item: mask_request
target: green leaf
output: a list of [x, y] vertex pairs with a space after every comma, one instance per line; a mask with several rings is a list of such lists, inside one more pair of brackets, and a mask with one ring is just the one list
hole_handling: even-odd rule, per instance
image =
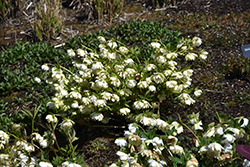
[[57, 166], [60, 166], [63, 162], [64, 161], [63, 157], [60, 157], [56, 156], [58, 157], [53, 157], [53, 159], [52, 163]]
[[171, 155], [170, 159], [174, 162], [178, 164], [183, 164], [183, 162], [181, 161], [182, 160], [176, 157], [172, 157]]

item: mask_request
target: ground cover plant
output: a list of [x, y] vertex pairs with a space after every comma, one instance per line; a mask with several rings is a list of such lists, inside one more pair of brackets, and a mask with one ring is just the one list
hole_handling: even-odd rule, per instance
[[[73, 59], [67, 56], [66, 50], [72, 49], [76, 51], [84, 45], [92, 49], [99, 47], [97, 36], [104, 36], [107, 40], [121, 41], [130, 49], [130, 45], [145, 54], [136, 56], [144, 63], [148, 58], [143, 56], [154, 51], [150, 44], [154, 39], [159, 39], [160, 43], [173, 43], [173, 48], [177, 47], [181, 37], [191, 38], [197, 35], [203, 38], [202, 46], [209, 54], [205, 62], [191, 63], [189, 67], [193, 69], [192, 82], [194, 87], [198, 86], [203, 92], [193, 105], [187, 106], [178, 106], [178, 99], [173, 103], [161, 103], [161, 107], [166, 111], [161, 114], [163, 130], [158, 130], [157, 117], [143, 117], [135, 124], [128, 126], [130, 132], [126, 132], [124, 139], [115, 140], [115, 136], [109, 142], [93, 135], [93, 145], [90, 141], [90, 150], [86, 144], [78, 140], [74, 141], [74, 145], [78, 144], [76, 154], [77, 160], [71, 157], [67, 159], [61, 158], [66, 156], [65, 152], [60, 152], [55, 160], [45, 157], [41, 160], [59, 165], [66, 161], [79, 164], [83, 161], [82, 157], [86, 154], [85, 159], [89, 166], [101, 166], [98, 162], [105, 161], [107, 166], [114, 162], [113, 166], [123, 164], [131, 164], [144, 166], [169, 164], [178, 166], [203, 164], [202, 159], [208, 158], [211, 166], [242, 166], [242, 161], [246, 167], [249, 162], [235, 152], [234, 145], [239, 144], [249, 144], [248, 140], [243, 140], [242, 136], [248, 139], [248, 128], [247, 123], [249, 104], [249, 78], [248, 59], [243, 58], [239, 48], [241, 44], [247, 43], [248, 26], [247, 22], [248, 12], [240, 13], [245, 7], [236, 7], [240, 12], [233, 13], [220, 10], [220, 15], [214, 15], [210, 12], [209, 17], [201, 12], [197, 14], [190, 14], [190, 3], [177, 7], [187, 9], [176, 14], [170, 10], [170, 17], [162, 11], [160, 17], [166, 16], [166, 20], [160, 19], [165, 25], [161, 24], [160, 29], [150, 30], [136, 38], [137, 32], [151, 26], [156, 28], [158, 23], [146, 23], [136, 22], [129, 24], [120, 25], [105, 32], [90, 35], [77, 39], [71, 39], [63, 49], [55, 49], [51, 46], [46, 44], [39, 44], [35, 46], [44, 45], [37, 52], [46, 53], [44, 48], [50, 47], [55, 55], [59, 52], [58, 59], [54, 60], [51, 54], [39, 55], [41, 59], [30, 74], [30, 79], [26, 79], [23, 87], [23, 78], [16, 79], [15, 74], [27, 72], [31, 66], [36, 65], [31, 60], [36, 58], [37, 53], [23, 49], [18, 60], [12, 62], [13, 57], [2, 64], [4, 69], [8, 69], [3, 78], [6, 83], [17, 83], [7, 85], [3, 82], [5, 90], [1, 92], [1, 121], [4, 131], [14, 133], [13, 127], [20, 127], [10, 122], [22, 124], [22, 133], [15, 136], [19, 139], [24, 138], [26, 142], [34, 142], [39, 147], [43, 149], [39, 142], [31, 139], [32, 130], [41, 134], [48, 128], [53, 129], [57, 117], [59, 123], [63, 122], [66, 118], [61, 117], [59, 113], [46, 107], [48, 100], [54, 95], [44, 80], [44, 72], [39, 68], [45, 63], [59, 67], [59, 64], [77, 74], [76, 69], [70, 67], [70, 63]], [[93, 134], [89, 131], [80, 132], [82, 126], [79, 122], [89, 123], [90, 129], [96, 128], [97, 132], [105, 131], [113, 134], [110, 124], [121, 125], [114, 131], [123, 139], [123, 129], [118, 128], [131, 122], [125, 121], [121, 124], [111, 119], [108, 125], [86, 120], [77, 122], [65, 121], [69, 126], [74, 124], [77, 137], [82, 138], [82, 133], [87, 132], [89, 137]], [[183, 33], [180, 37], [179, 31], [167, 33], [169, 37], [156, 37], [157, 33], [150, 37], [151, 32], [158, 32], [162, 27], [166, 28], [165, 32], [169, 32], [166, 26], [173, 30], [177, 29]], [[56, 140], [64, 135], [72, 139], [74, 130], [70, 128], [70, 135], [64, 134], [62, 126], [56, 126], [59, 131], [55, 131]], [[65, 148], [71, 154], [73, 150], [69, 143], [73, 140], [64, 140], [58, 143], [60, 147], [68, 144], [69, 148]], [[113, 157], [112, 162], [101, 158], [100, 151], [105, 153], [106, 157]], [[39, 139], [43, 143], [41, 139], [49, 140], [53, 133], [47, 133]], [[19, 48], [33, 47], [26, 43], [20, 43]], [[26, 153], [33, 156], [38, 154], [37, 150], [31, 153], [23, 152], [24, 161]], [[50, 157], [56, 157], [53, 149], [48, 149]], [[119, 148], [113, 146], [115, 141], [121, 149], [117, 157], [116, 152]], [[168, 131], [176, 121], [181, 125]], [[47, 56], [51, 56], [49, 62], [41, 60]], [[196, 147], [196, 135], [200, 141], [200, 145]], [[181, 131], [181, 126], [184, 132], [174, 136], [175, 132]], [[24, 143], [14, 147], [23, 147], [28, 148]], [[153, 40], [141, 43], [137, 39], [144, 41], [150, 38]], [[179, 148], [181, 154], [177, 154], [175, 148]], [[30, 63], [30, 65], [23, 69], [25, 63]], [[38, 113], [35, 114], [40, 104], [42, 104]], [[232, 117], [222, 115], [228, 112]], [[13, 143], [13, 135], [8, 143]], [[23, 54], [30, 58], [22, 59]], [[124, 116], [118, 114], [121, 121]], [[71, 120], [75, 120], [76, 116], [71, 116]], [[134, 31], [127, 27], [133, 27], [134, 24]], [[35, 129], [31, 128], [33, 121]], [[218, 148], [213, 153], [212, 148]], [[11, 49], [1, 56], [8, 54]], [[181, 68], [186, 64], [180, 63]], [[13, 152], [11, 159], [16, 156]], [[231, 151], [227, 154], [225, 150], [229, 151], [231, 147]], [[207, 6], [204, 10], [211, 9]], [[65, 57], [60, 59], [60, 54]], [[135, 139], [136, 144], [130, 139]], [[204, 9], [198, 8], [198, 12]], [[171, 143], [177, 139], [177, 143]], [[39, 157], [36, 161], [39, 165]], [[212, 1], [210, 6], [215, 5]], [[126, 36], [124, 32], [131, 35]], [[50, 94], [44, 98], [46, 93]], [[136, 60], [135, 56], [131, 59]], [[208, 126], [211, 122], [215, 123]], [[166, 155], [170, 158], [165, 159]]]

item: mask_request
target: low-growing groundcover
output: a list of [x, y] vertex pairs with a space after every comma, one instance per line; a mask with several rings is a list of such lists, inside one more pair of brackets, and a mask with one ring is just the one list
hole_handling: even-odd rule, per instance
[[[76, 50], [68, 49], [67, 53], [69, 57], [73, 58], [72, 63], [75, 68], [71, 70], [57, 63], [46, 63], [41, 66], [44, 78], [34, 77], [35, 83], [40, 84], [42, 80], [51, 85], [55, 93], [46, 104], [48, 113], [42, 114], [40, 110], [41, 105], [32, 110], [23, 109], [22, 114], [31, 120], [31, 127], [28, 132], [25, 127], [29, 123], [15, 124], [1, 132], [2, 164], [8, 166], [12, 165], [45, 166], [68, 166], [72, 165], [79, 166], [85, 166], [83, 156], [78, 150], [74, 142], [80, 139], [73, 127], [75, 123], [88, 124], [90, 120], [102, 122], [101, 127], [113, 120], [121, 119], [127, 123], [131, 122], [128, 127], [129, 131], [124, 131], [125, 138], [116, 139], [115, 143], [122, 149], [116, 153], [119, 157], [116, 163], [111, 164], [111, 166], [198, 166], [198, 164], [205, 166], [213, 166], [217, 164], [234, 166], [243, 161], [236, 152], [234, 147], [242, 137], [248, 138], [249, 128], [249, 120], [243, 117], [231, 118], [217, 113], [218, 124], [214, 123], [205, 126], [199, 118], [199, 113], [193, 113], [183, 120], [181, 116], [175, 118], [165, 117], [168, 112], [165, 103], [172, 103], [179, 108], [193, 105], [203, 92], [199, 87], [192, 87], [193, 70], [189, 68], [194, 65], [193, 60], [202, 67], [207, 59], [208, 52], [199, 47], [203, 41], [197, 37], [190, 39], [182, 38], [174, 48], [171, 43], [164, 43], [156, 39], [147, 46], [152, 48], [148, 56], [142, 57], [140, 49], [130, 48], [119, 41], [112, 39], [107, 41], [104, 37], [98, 36], [99, 43], [98, 48], [89, 48], [84, 45]], [[186, 148], [180, 141], [190, 139], [193, 146]], [[193, 136], [179, 136], [185, 127]], [[96, 141], [92, 148], [109, 149]], [[44, 115], [45, 117], [37, 117], [39, 113]], [[62, 141], [63, 135], [66, 140]], [[248, 163], [245, 159], [243, 163]]]
[[[216, 111], [225, 113], [229, 113], [235, 117], [239, 115], [244, 116], [248, 116], [249, 107], [248, 84], [247, 76], [249, 75], [249, 71], [242, 72], [248, 63], [248, 60], [243, 58], [238, 45], [236, 44], [238, 37], [241, 36], [240, 41], [246, 44], [247, 40], [244, 35], [245, 31], [241, 31], [238, 25], [242, 20], [235, 14], [233, 19], [230, 15], [225, 14], [225, 18], [218, 16], [214, 19], [218, 21], [217, 25], [210, 19], [214, 20], [212, 15], [203, 20], [201, 25], [199, 24], [199, 19], [202, 19], [202, 15], [198, 16], [195, 15], [183, 16], [183, 20], [173, 18], [174, 24], [185, 33], [185, 36], [189, 35], [188, 30], [193, 34], [199, 34], [204, 40], [204, 45], [208, 44], [210, 47], [205, 46], [206, 50], [209, 51], [209, 56], [206, 65], [202, 71], [200, 68], [194, 69], [195, 74], [193, 82], [200, 85], [200, 87], [205, 93], [198, 99], [198, 103], [194, 104], [192, 108], [189, 107], [184, 109], [180, 108], [169, 109], [169, 113], [165, 115], [179, 118], [176, 113], [181, 113], [182, 118], [187, 118], [185, 112], [190, 113], [193, 111], [200, 112], [200, 118], [205, 125], [217, 120], [210, 116], [215, 115]], [[87, 154], [92, 156], [91, 158], [87, 158], [93, 160], [99, 156], [100, 161], [105, 160], [101, 155], [95, 156], [97, 154], [89, 152], [92, 152], [100, 150], [105, 151], [102, 146], [93, 148], [91, 143], [90, 145], [92, 149], [83, 149]], [[10, 108], [13, 105], [7, 104], [3, 106], [2, 119], [6, 119], [2, 123], [6, 122], [10, 123], [10, 118], [4, 117], [6, 109]], [[188, 146], [191, 142], [187, 139], [184, 139], [181, 143]], [[229, 71], [236, 69], [235, 75], [231, 78], [226, 76], [233, 74]], [[193, 136], [185, 127], [184, 129], [185, 134], [190, 135], [190, 140]], [[108, 142], [98, 138], [99, 141], [107, 146]], [[19, 112], [20, 119], [13, 122], [20, 122], [23, 118]], [[225, 62], [226, 67], [223, 72], [222, 62]], [[243, 22], [242, 26], [246, 28], [246, 22]], [[224, 61], [227, 57], [231, 57], [231, 59]], [[239, 5], [237, 8], [230, 8], [233, 9], [241, 9]], [[211, 1], [211, 6], [213, 6], [215, 2]], [[236, 32], [239, 36], [229, 32]], [[246, 12], [243, 19], [248, 16]], [[231, 27], [230, 29], [226, 29], [227, 25]], [[18, 104], [15, 110], [19, 110]], [[22, 95], [18, 96], [21, 101]], [[88, 133], [93, 129], [90, 127]], [[100, 166], [93, 163], [93, 166]], [[169, 26], [173, 29], [173, 24]], [[80, 46], [73, 48], [76, 50]], [[213, 8], [204, 8], [208, 10]], [[223, 6], [227, 7], [228, 3]], [[225, 34], [223, 35], [217, 35], [215, 34]], [[14, 103], [18, 103], [16, 99]], [[112, 155], [116, 155], [114, 151]], [[230, 38], [227, 37], [230, 33]], [[124, 131], [121, 128], [121, 133]], [[189, 10], [193, 9], [187, 7]], [[195, 22], [191, 20], [198, 20]], [[222, 22], [223, 26], [219, 24]], [[46, 121], [44, 115], [44, 122]], [[27, 126], [26, 129], [30, 130]], [[234, 28], [230, 25], [234, 25]], [[198, 28], [199, 32], [196, 32]], [[47, 62], [43, 62], [40, 65]], [[34, 85], [38, 85], [35, 82]], [[98, 128], [94, 129], [98, 131]], [[109, 142], [113, 144], [113, 141]], [[208, 23], [207, 19], [210, 20]], [[230, 65], [232, 62], [233, 66]]]

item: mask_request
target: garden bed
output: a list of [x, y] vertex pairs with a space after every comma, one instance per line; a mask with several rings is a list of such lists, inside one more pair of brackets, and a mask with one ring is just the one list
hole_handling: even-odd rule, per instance
[[[123, 22], [130, 22], [135, 19], [139, 21], [156, 21], [162, 23], [169, 29], [174, 31], [177, 30], [182, 33], [182, 37], [192, 37], [197, 36], [203, 39], [201, 47], [210, 53], [205, 64], [192, 64], [194, 72], [193, 78], [193, 84], [203, 90], [202, 96], [190, 107], [181, 107], [177, 105], [161, 104], [161, 107], [167, 111], [161, 115], [167, 119], [171, 117], [177, 119], [180, 114], [183, 121], [187, 120], [186, 116], [192, 113], [200, 113], [200, 119], [205, 125], [214, 122], [218, 123], [215, 117], [216, 113], [224, 114], [228, 114], [233, 117], [238, 117], [243, 116], [249, 119], [250, 87], [250, 64], [249, 60], [244, 58], [241, 51], [241, 46], [250, 43], [249, 33], [250, 3], [248, 0], [241, 0], [237, 1], [227, 0], [223, 1], [211, 0], [202, 0], [196, 1], [188, 0], [174, 6], [168, 7], [161, 6], [155, 10], [148, 2], [143, 1], [131, 2], [142, 5], [143, 11], [128, 15], [124, 12], [120, 17], [113, 19], [112, 26], [104, 22], [101, 24], [95, 24], [97, 20], [79, 20], [79, 14], [71, 10], [70, 15], [64, 14], [65, 24], [73, 24], [68, 21], [73, 19], [80, 32], [74, 34], [75, 39], [72, 39], [67, 43], [65, 38], [60, 41], [44, 41], [56, 45], [66, 42], [66, 45], [59, 51], [53, 48], [53, 54], [57, 56], [56, 60], [59, 60], [61, 55], [65, 56], [65, 61], [69, 61], [64, 52], [72, 46], [76, 49], [80, 44], [81, 39], [80, 35], [89, 32], [78, 27], [92, 24], [96, 28], [88, 27], [96, 32], [100, 29], [107, 29]], [[95, 122], [90, 123], [101, 127], [90, 127], [76, 123], [75, 127], [78, 139], [78, 151], [84, 155], [84, 161], [90, 166], [102, 166], [109, 165], [115, 161], [118, 157], [115, 153], [119, 150], [118, 146], [114, 145], [114, 140], [119, 137], [123, 136], [123, 131], [128, 128], [123, 128], [130, 122], [112, 122], [108, 125], [114, 125], [118, 128], [112, 128], [108, 127], [102, 128], [100, 124]], [[7, 119], [2, 122], [2, 127], [10, 127], [10, 123], [8, 119], [2, 117], [16, 113], [20, 113], [21, 108], [33, 109], [37, 102], [46, 102], [41, 100], [45, 94], [42, 88], [38, 90], [24, 86], [15, 87], [14, 85], [6, 90], [0, 88], [1, 110], [2, 119]], [[1, 31], [1, 50], [11, 50], [8, 46], [13, 46], [15, 41], [26, 40], [31, 43], [21, 43], [17, 52], [21, 52], [21, 48], [31, 44], [37, 40], [26, 26], [28, 20], [23, 17], [11, 18], [1, 25], [6, 32]], [[19, 58], [19, 64], [12, 65], [11, 58], [0, 67], [2, 68], [1, 79], [8, 74], [3, 69], [5, 68], [11, 71], [20, 70], [25, 70], [25, 59]], [[49, 57], [34, 66], [39, 69], [44, 63], [50, 63]], [[184, 128], [184, 134], [192, 138], [192, 135], [189, 130]], [[191, 141], [185, 140], [181, 143], [188, 148]], [[15, 120], [28, 120], [25, 116], [20, 116]], [[38, 124], [42, 124], [46, 115], [40, 114], [42, 121]], [[50, 54], [46, 52], [46, 46], [42, 46], [44, 47], [42, 55]], [[121, 38], [127, 35], [120, 32]], [[52, 93], [48, 91], [47, 100]], [[27, 132], [32, 131], [28, 127]], [[21, 30], [26, 33], [20, 34]], [[22, 22], [17, 22], [19, 18]], [[72, 31], [72, 35], [77, 29]], [[59, 62], [63, 64], [63, 59]], [[0, 86], [5, 86], [3, 82]], [[30, 99], [25, 102], [25, 98]], [[10, 83], [15, 81], [11, 79]], [[30, 95], [36, 98], [28, 97]]]

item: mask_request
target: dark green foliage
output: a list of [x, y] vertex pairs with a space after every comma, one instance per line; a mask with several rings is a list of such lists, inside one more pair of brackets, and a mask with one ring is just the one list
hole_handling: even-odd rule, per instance
[[[43, 43], [37, 43], [32, 45], [29, 43], [20, 43], [18, 42], [11, 48], [7, 50], [0, 52], [0, 107], [1, 115], [0, 122], [3, 123], [1, 127], [9, 125], [11, 121], [15, 121], [11, 118], [15, 117], [18, 110], [14, 108], [22, 109], [23, 105], [29, 104], [29, 107], [33, 107], [38, 103], [42, 104], [41, 110], [46, 111], [46, 106], [45, 106], [49, 99], [49, 94], [52, 93], [50, 86], [42, 79], [47, 75], [40, 67], [45, 63], [60, 64], [65, 66], [71, 62], [69, 57], [64, 50], [60, 49], [56, 49], [51, 45]], [[42, 82], [38, 83], [33, 79], [36, 77], [41, 78]], [[5, 116], [11, 116], [9, 118]], [[18, 115], [23, 115], [19, 113]]]
[[100, 30], [98, 33], [93, 34], [89, 34], [78, 39], [70, 39], [66, 45], [66, 49], [71, 48], [76, 49], [84, 45], [92, 49], [96, 48], [99, 44], [97, 37], [102, 36], [108, 39], [114, 39], [119, 41], [123, 43], [127, 46], [134, 47], [139, 47], [141, 54], [139, 58], [143, 59], [147, 56], [150, 56], [152, 49], [149, 45], [152, 41], [156, 40], [160, 40], [164, 45], [171, 43], [170, 49], [175, 49], [180, 39], [181, 32], [177, 31], [173, 31], [168, 29], [165, 25], [158, 22], [147, 22], [133, 21], [131, 22], [125, 22], [122, 24], [116, 26], [105, 31]]
[[17, 91], [34, 89], [38, 91], [44, 90], [44, 87], [39, 86], [34, 80], [35, 77], [44, 78], [44, 71], [41, 70], [41, 66], [45, 63], [51, 63], [64, 65], [70, 63], [70, 59], [67, 55], [63, 50], [56, 49], [51, 45], [43, 43], [39, 43], [32, 45], [28, 43], [16, 43], [16, 45], [11, 49], [4, 51], [0, 53], [0, 96], [10, 95], [12, 91]]

